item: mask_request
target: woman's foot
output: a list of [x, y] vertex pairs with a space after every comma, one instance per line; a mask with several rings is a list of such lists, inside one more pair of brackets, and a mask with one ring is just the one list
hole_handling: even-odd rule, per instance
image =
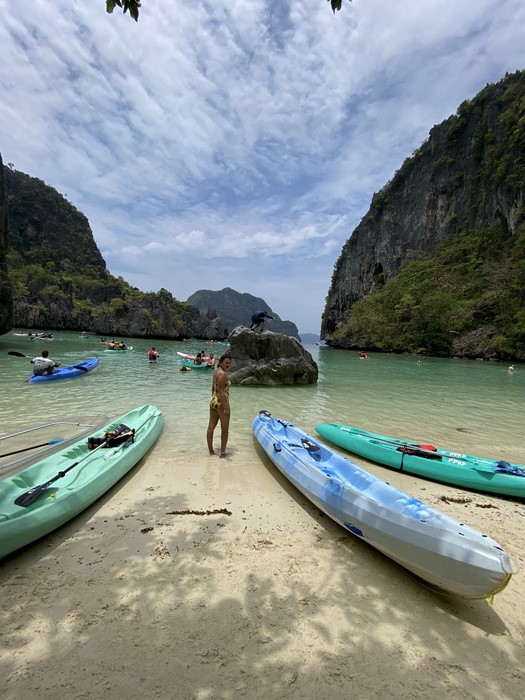
[[221, 452], [220, 454], [220, 458], [226, 458], [227, 456], [227, 452]]

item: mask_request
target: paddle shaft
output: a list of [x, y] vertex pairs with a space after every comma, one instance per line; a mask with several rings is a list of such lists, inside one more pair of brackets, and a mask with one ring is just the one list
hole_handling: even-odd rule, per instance
[[48, 445], [58, 444], [64, 440], [64, 438], [53, 438], [47, 442], [32, 446], [20, 449], [7, 453], [0, 455], [0, 458], [11, 456], [17, 454], [41, 447], [44, 447]]
[[15, 499], [14, 503], [24, 507], [29, 505], [40, 496], [40, 494], [56, 481], [66, 475], [68, 472], [86, 459], [99, 449], [105, 446], [108, 441], [106, 440], [94, 449], [90, 451], [83, 457], [65, 469], [60, 471], [52, 478], [46, 482], [32, 488]]

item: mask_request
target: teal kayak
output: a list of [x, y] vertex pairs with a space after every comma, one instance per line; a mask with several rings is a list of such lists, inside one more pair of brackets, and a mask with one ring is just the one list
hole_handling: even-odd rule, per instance
[[[514, 565], [509, 555], [497, 541], [398, 489], [353, 463], [289, 422], [275, 418], [266, 411], [260, 411], [252, 423], [253, 434], [270, 459], [288, 480], [316, 506], [349, 532], [389, 557], [437, 589], [464, 598], [490, 598], [505, 588], [514, 572]], [[355, 566], [357, 553], [352, 550], [352, 561]]]
[[36, 383], [45, 381], [49, 381], [69, 379], [81, 376], [90, 372], [98, 366], [99, 362], [98, 358], [91, 358], [79, 362], [74, 365], [65, 366], [56, 368], [51, 375], [34, 375], [29, 378], [29, 383]]
[[197, 364], [192, 360], [185, 358], [181, 358], [180, 361], [182, 366], [189, 367], [189, 368], [199, 370], [212, 369], [213, 365], [205, 363]]
[[489, 459], [434, 447], [433, 445], [422, 445], [416, 442], [387, 436], [338, 423], [324, 423], [316, 426], [316, 431], [324, 438], [336, 445], [350, 452], [385, 466], [436, 481], [456, 486], [490, 493], [522, 498], [525, 497], [525, 466], [511, 464], [504, 460]]
[[[65, 523], [92, 504], [130, 470], [148, 451], [154, 444], [162, 431], [163, 417], [159, 408], [145, 404], [130, 411], [93, 433], [89, 439], [93, 450], [88, 445], [88, 439], [83, 438], [71, 446], [41, 460], [1, 482], [0, 499], [0, 559], [47, 534]], [[107, 442], [99, 443], [108, 431], [116, 430], [117, 426], [124, 426], [135, 432], [131, 437], [127, 431], [123, 442], [109, 447]]]

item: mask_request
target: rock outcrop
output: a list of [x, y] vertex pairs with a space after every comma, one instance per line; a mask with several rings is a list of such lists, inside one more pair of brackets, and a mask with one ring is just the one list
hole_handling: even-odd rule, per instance
[[242, 385], [261, 385], [270, 386], [299, 384], [303, 385], [316, 383], [318, 378], [318, 368], [310, 353], [306, 351], [299, 341], [292, 337], [270, 331], [255, 331], [242, 327], [238, 327], [233, 330], [228, 339], [233, 362], [229, 376], [233, 384]]

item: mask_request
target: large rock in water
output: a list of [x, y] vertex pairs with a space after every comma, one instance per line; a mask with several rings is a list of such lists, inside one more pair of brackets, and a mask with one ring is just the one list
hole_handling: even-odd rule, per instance
[[269, 331], [254, 331], [241, 326], [234, 329], [228, 339], [230, 343], [230, 351], [233, 361], [231, 371], [228, 373], [233, 385], [264, 385], [268, 386], [316, 383], [318, 378], [318, 368], [309, 352], [305, 350], [298, 340], [289, 336]]

